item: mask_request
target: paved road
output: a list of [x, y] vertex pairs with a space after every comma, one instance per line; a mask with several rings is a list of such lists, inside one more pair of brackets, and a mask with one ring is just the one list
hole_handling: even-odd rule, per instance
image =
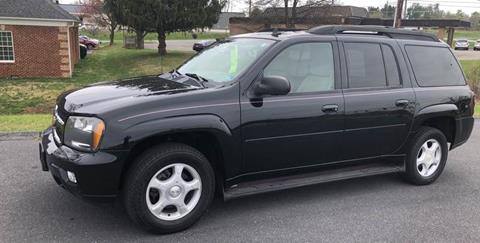
[[480, 51], [468, 50], [469, 51], [456, 50], [454, 52], [458, 59], [463, 60], [480, 60]]
[[[195, 40], [191, 39], [193, 40], [168, 40], [166, 41], [167, 47], [167, 51], [169, 50], [182, 51], [193, 51], [192, 47], [195, 42], [199, 41], [200, 40]], [[158, 47], [158, 42], [147, 42], [144, 44], [146, 49], [157, 49]]]
[[40, 171], [37, 155], [37, 146], [35, 141], [0, 141], [0, 242], [52, 242], [122, 242], [126, 241], [179, 242], [342, 242], [365, 241], [432, 242], [480, 242], [480, 156], [478, 150], [480, 146], [480, 121], [477, 121], [475, 130], [469, 143], [451, 153], [445, 172], [434, 185], [417, 187], [406, 184], [395, 175], [365, 178], [326, 184], [255, 196], [223, 203], [218, 199], [200, 222], [185, 232], [162, 236], [148, 234], [135, 227], [119, 208], [108, 205], [93, 205], [79, 200], [56, 185], [48, 173]]

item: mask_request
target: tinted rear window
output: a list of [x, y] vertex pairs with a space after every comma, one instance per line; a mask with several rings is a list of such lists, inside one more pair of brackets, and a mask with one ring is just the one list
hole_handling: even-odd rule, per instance
[[465, 80], [460, 67], [450, 50], [445, 47], [410, 46], [406, 46], [407, 54], [412, 66], [418, 85], [423, 86], [442, 86], [461, 85], [465, 85]]
[[387, 86], [385, 69], [380, 44], [364, 43], [344, 43], [347, 61], [349, 84], [349, 88], [383, 87]]

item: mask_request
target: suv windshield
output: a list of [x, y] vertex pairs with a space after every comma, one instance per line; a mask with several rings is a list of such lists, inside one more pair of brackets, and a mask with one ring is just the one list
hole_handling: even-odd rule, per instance
[[254, 39], [240, 38], [220, 42], [215, 44], [210, 48], [206, 49], [189, 60], [180, 67], [179, 67], [177, 71], [182, 74], [195, 74], [206, 79], [216, 82], [228, 82], [234, 79], [260, 56], [260, 55], [276, 41], [264, 39]]

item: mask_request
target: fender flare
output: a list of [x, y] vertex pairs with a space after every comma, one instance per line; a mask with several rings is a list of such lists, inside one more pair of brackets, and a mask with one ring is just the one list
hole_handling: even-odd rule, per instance
[[218, 139], [222, 140], [231, 138], [232, 134], [231, 130], [223, 119], [215, 115], [207, 114], [203, 114], [201, 115], [194, 115], [186, 116], [170, 117], [147, 121], [132, 126], [125, 130], [125, 132], [129, 137], [130, 142], [137, 143], [144, 139], [154, 136], [161, 136], [175, 133], [192, 132], [197, 132], [201, 131], [213, 133]]
[[419, 111], [415, 116], [415, 121], [413, 127], [413, 131], [417, 131], [421, 124], [427, 120], [431, 118], [438, 117], [449, 117], [455, 120], [458, 114], [458, 108], [456, 105], [452, 104], [437, 104], [439, 105], [434, 105], [426, 107]]

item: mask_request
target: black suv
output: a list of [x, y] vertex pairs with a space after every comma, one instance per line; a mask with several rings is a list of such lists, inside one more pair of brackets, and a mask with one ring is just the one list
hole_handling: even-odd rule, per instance
[[432, 35], [383, 27], [339, 26], [322, 26], [305, 31], [253, 33], [235, 36], [216, 43], [193, 57], [175, 70], [156, 76], [139, 77], [125, 80], [99, 83], [63, 94], [58, 99], [54, 115], [54, 125], [43, 132], [40, 153], [42, 168], [51, 173], [58, 184], [80, 197], [104, 200], [120, 198], [132, 220], [146, 229], [154, 232], [167, 233], [185, 229], [197, 221], [210, 204], [216, 191], [226, 200], [253, 194], [351, 178], [389, 173], [401, 173], [410, 182], [416, 185], [430, 184], [438, 178], [445, 166], [448, 152], [466, 142], [473, 128], [474, 94], [467, 85], [461, 67], [448, 46]]

